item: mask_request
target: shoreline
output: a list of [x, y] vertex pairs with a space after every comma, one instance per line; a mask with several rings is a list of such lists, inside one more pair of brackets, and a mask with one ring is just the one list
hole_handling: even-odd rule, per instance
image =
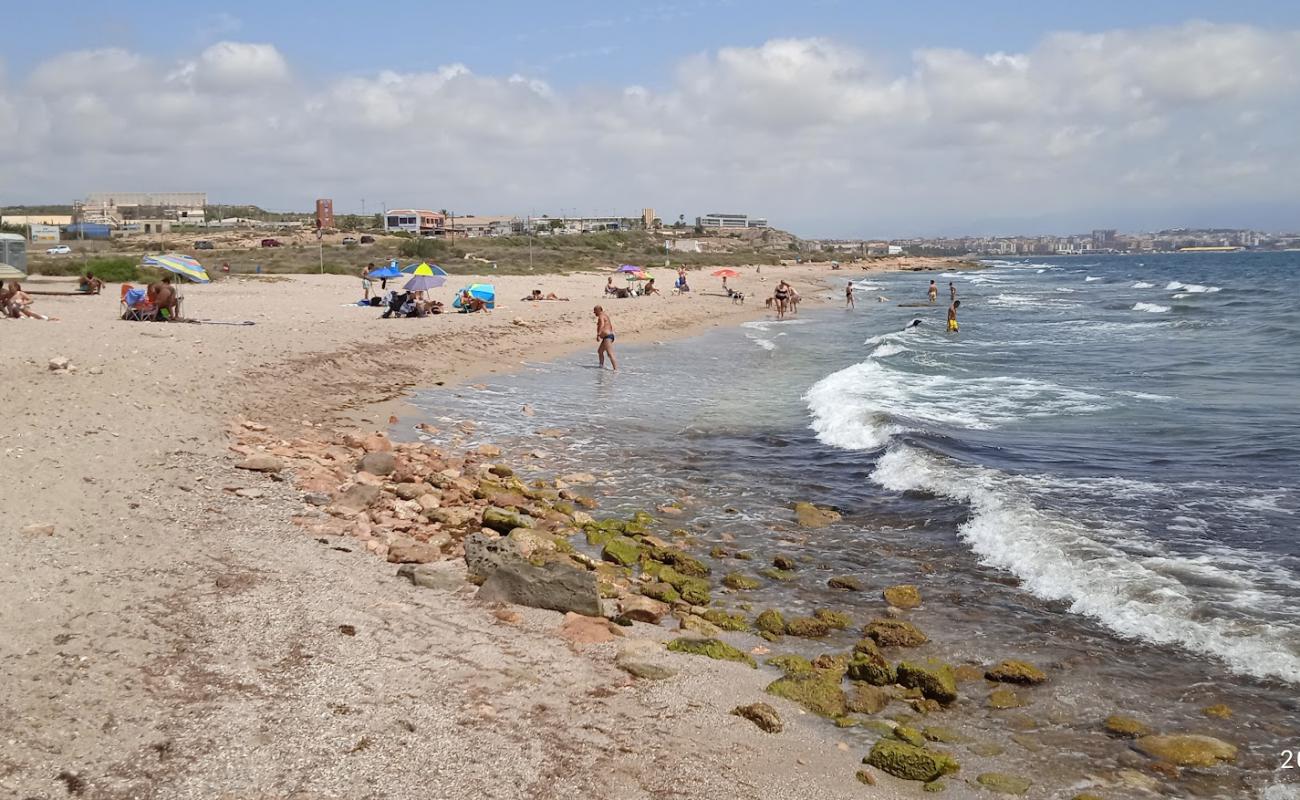
[[[257, 326], [129, 325], [115, 319], [116, 296], [40, 299], [63, 323], [1, 322], [12, 347], [4, 399], [19, 412], [3, 438], [9, 463], [46, 491], [35, 506], [17, 484], [1, 488], [15, 549], [6, 558], [0, 633], [23, 655], [8, 664], [0, 704], [9, 720], [39, 720], [38, 728], [8, 726], [0, 785], [19, 793], [80, 792], [205, 798], [211, 791], [272, 792], [307, 784], [323, 797], [353, 797], [383, 784], [402, 797], [406, 780], [427, 788], [430, 775], [393, 774], [393, 766], [415, 759], [466, 761], [465, 740], [488, 752], [519, 750], [510, 731], [536, 723], [537, 707], [514, 695], [536, 685], [571, 702], [548, 726], [553, 737], [613, 720], [642, 719], [647, 700], [617, 672], [559, 646], [552, 613], [525, 612], [524, 632], [459, 599], [430, 602], [395, 580], [388, 565], [322, 546], [292, 526], [302, 495], [230, 467], [227, 438], [239, 414], [269, 414], [286, 439], [379, 414], [411, 387], [515, 367], [520, 357], [576, 349], [588, 338], [579, 289], [604, 275], [497, 279], [504, 297], [533, 287], [575, 287], [572, 303], [513, 304], [484, 319], [377, 320], [378, 312], [338, 307], [356, 281], [335, 277], [232, 281], [186, 291], [191, 315], [256, 321]], [[571, 742], [557, 753], [492, 761], [521, 788], [560, 769], [560, 785], [581, 786], [593, 796], [632, 796], [578, 774], [599, 764], [634, 775], [633, 784], [658, 791], [684, 779], [698, 797], [755, 785], [776, 796], [854, 796], [860, 788], [847, 768], [862, 758], [834, 747], [827, 732], [786, 719], [800, 735], [773, 737], [705, 702], [709, 682], [686, 681], [675, 698], [646, 690], [674, 713], [653, 723], [673, 731], [648, 762], [626, 737], [648, 734], [646, 719], [619, 733], [614, 758], [589, 742]], [[761, 316], [761, 307], [734, 307], [722, 298], [641, 299], [613, 308], [620, 333], [663, 336]], [[422, 643], [473, 630], [464, 650], [497, 652], [502, 661], [473, 668]], [[401, 720], [364, 730], [398, 706], [426, 719], [404, 721], [437, 735], [415, 737]], [[504, 698], [492, 724], [464, 722], [464, 716], [495, 694]], [[582, 682], [516, 674], [540, 658]], [[498, 786], [499, 776], [471, 774], [445, 783], [472, 792]], [[740, 686], [735, 667], [706, 662], [688, 667]], [[375, 682], [386, 668], [404, 675], [425, 693]], [[803, 286], [820, 268], [768, 268]], [[409, 672], [413, 658], [446, 660], [428, 675]], [[371, 629], [394, 653], [387, 657], [360, 632]], [[273, 764], [307, 763], [292, 780]], [[54, 692], [19, 691], [47, 681]], [[46, 367], [55, 358], [71, 359], [67, 369]], [[556, 340], [555, 326], [576, 330]], [[260, 720], [278, 719], [274, 735]]]

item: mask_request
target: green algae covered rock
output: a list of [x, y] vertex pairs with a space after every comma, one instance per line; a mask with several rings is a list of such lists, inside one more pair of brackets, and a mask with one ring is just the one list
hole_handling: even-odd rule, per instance
[[946, 704], [954, 702], [958, 696], [955, 677], [951, 666], [929, 658], [924, 662], [900, 662], [896, 669], [898, 683], [905, 687], [919, 689], [925, 697]]
[[779, 611], [772, 609], [762, 611], [755, 620], [754, 627], [760, 631], [772, 634], [784, 634], [786, 625], [783, 615]]
[[693, 577], [705, 577], [711, 573], [711, 569], [700, 560], [680, 550], [673, 548], [656, 546], [648, 549], [647, 554], [650, 558], [661, 563], [670, 565], [681, 574]]
[[661, 582], [654, 582], [641, 585], [640, 589], [640, 593], [645, 596], [666, 603], [673, 603], [680, 602], [682, 598], [678, 591], [674, 587], [667, 583]]
[[864, 759], [865, 763], [898, 778], [923, 782], [933, 781], [945, 775], [957, 772], [960, 768], [959, 763], [951, 756], [945, 753], [933, 751], [894, 739], [882, 738], [872, 748], [870, 752]]
[[990, 708], [1001, 710], [1023, 707], [1025, 704], [1015, 692], [1006, 688], [999, 688], [992, 691], [988, 697], [987, 703]]
[[792, 636], [807, 638], [819, 638], [828, 635], [830, 631], [829, 625], [813, 617], [796, 617], [786, 621], [785, 632]]
[[759, 570], [759, 575], [773, 580], [785, 582], [793, 580], [796, 577], [794, 572], [780, 569], [775, 567], [767, 567]]
[[854, 682], [846, 694], [846, 708], [850, 711], [857, 713], [872, 714], [878, 713], [886, 707], [891, 699], [888, 692], [878, 687], [861, 682]]
[[841, 519], [841, 515], [834, 511], [820, 508], [808, 502], [796, 502], [793, 507], [796, 523], [802, 527], [816, 529], [823, 528]]
[[743, 615], [736, 613], [731, 613], [718, 609], [709, 609], [702, 615], [704, 619], [724, 630], [735, 631], [749, 631], [749, 624]]
[[668, 565], [661, 565], [657, 569], [645, 570], [656, 572], [659, 580], [669, 584], [679, 592], [682, 599], [694, 605], [707, 605], [710, 601], [710, 587], [708, 582], [702, 579], [685, 575]]
[[926, 747], [927, 740], [919, 730], [905, 725], [900, 725], [893, 729], [893, 736], [897, 739], [917, 747]]
[[752, 722], [763, 731], [769, 733], [779, 733], [783, 728], [782, 722], [776, 710], [766, 703], [759, 702], [748, 705], [735, 707], [730, 713], [748, 720]]
[[844, 693], [841, 688], [839, 676], [814, 670], [810, 672], [792, 673], [778, 679], [767, 686], [766, 691], [770, 694], [796, 702], [815, 714], [833, 719], [845, 716], [846, 710]]
[[1046, 674], [1036, 667], [1023, 661], [1005, 660], [985, 672], [985, 679], [992, 681], [1029, 685], [1041, 684], [1047, 680]]
[[883, 597], [888, 604], [900, 609], [912, 609], [921, 605], [921, 595], [919, 590], [915, 585], [905, 584], [886, 588], [882, 593]]
[[836, 576], [829, 579], [827, 583], [830, 588], [858, 592], [863, 590], [863, 586], [860, 580], [851, 576]]
[[815, 609], [813, 617], [831, 628], [836, 629], [848, 629], [852, 624], [852, 619], [849, 614], [828, 609]]
[[1149, 726], [1134, 718], [1117, 714], [1108, 717], [1104, 722], [1104, 726], [1107, 733], [1118, 738], [1136, 738], [1152, 734], [1153, 730]]
[[998, 794], [1015, 795], [1024, 795], [1032, 785], [1031, 780], [1008, 774], [991, 772], [979, 774], [976, 778], [976, 782], [983, 787]]
[[1178, 766], [1205, 767], [1213, 766], [1220, 761], [1234, 761], [1237, 756], [1237, 747], [1214, 737], [1199, 735], [1149, 735], [1140, 737], [1133, 743], [1133, 747], [1143, 754]]
[[482, 526], [505, 534], [517, 528], [532, 528], [534, 523], [533, 519], [528, 515], [498, 507], [492, 506], [485, 509], [482, 516]]
[[615, 536], [608, 539], [603, 546], [601, 554], [603, 559], [623, 566], [632, 566], [638, 563], [643, 552], [643, 548], [630, 538], [623, 536]]
[[893, 684], [897, 681], [896, 672], [879, 653], [867, 653], [855, 652], [848, 664], [847, 675], [851, 680], [860, 681], [875, 686], [888, 686]]
[[925, 793], [940, 793], [946, 791], [947, 787], [947, 783], [942, 780], [933, 780], [924, 784], [922, 788]]
[[620, 533], [592, 524], [582, 526], [588, 544], [594, 546], [602, 546]]
[[969, 742], [969, 738], [949, 728], [938, 726], [927, 726], [922, 731], [923, 736], [929, 741], [944, 743], [957, 744]]
[[667, 649], [674, 652], [705, 656], [718, 660], [735, 661], [745, 663], [756, 669], [757, 665], [750, 655], [718, 639], [710, 638], [702, 638], [683, 637], [674, 640], [668, 644]]
[[810, 673], [814, 671], [814, 667], [807, 659], [797, 655], [778, 655], [766, 659], [765, 664], [776, 667], [788, 675], [798, 673]]
[[761, 582], [755, 578], [739, 573], [730, 573], [724, 577], [722, 582], [724, 586], [736, 590], [752, 590], [761, 587]]
[[864, 630], [864, 634], [883, 647], [918, 647], [928, 642], [928, 637], [913, 624], [904, 620], [881, 618], [870, 622]]

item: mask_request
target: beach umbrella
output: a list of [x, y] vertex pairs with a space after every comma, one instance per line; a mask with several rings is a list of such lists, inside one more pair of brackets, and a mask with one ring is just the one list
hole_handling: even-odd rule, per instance
[[722, 268], [711, 273], [713, 277], [732, 278], [739, 277], [740, 273], [736, 270], [729, 268]]
[[644, 271], [642, 267], [635, 265], [627, 264], [623, 264], [615, 271], [625, 273], [640, 273]]
[[374, 280], [386, 280], [400, 278], [403, 274], [395, 262], [383, 267], [377, 268], [368, 273], [368, 278]]
[[467, 292], [473, 297], [484, 301], [489, 309], [495, 308], [495, 287], [491, 284], [473, 284], [464, 287], [456, 293], [456, 299], [452, 302], [455, 308], [461, 308], [461, 296]]
[[159, 268], [182, 276], [196, 283], [209, 283], [210, 279], [201, 264], [194, 258], [179, 254], [172, 253], [158, 256], [146, 256], [143, 261], [143, 265]]
[[446, 276], [449, 274], [436, 265], [433, 265], [426, 262], [421, 262], [418, 264], [413, 264], [401, 269], [402, 273], [413, 275], [431, 275]]
[[435, 275], [426, 275], [420, 274], [412, 276], [405, 284], [403, 288], [409, 291], [427, 291], [430, 289], [442, 286], [446, 280], [443, 276]]

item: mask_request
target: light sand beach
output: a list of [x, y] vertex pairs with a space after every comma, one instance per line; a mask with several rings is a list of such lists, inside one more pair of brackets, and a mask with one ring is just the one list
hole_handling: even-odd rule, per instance
[[[337, 539], [311, 537], [294, 520], [306, 507], [293, 485], [234, 468], [231, 431], [261, 430], [289, 442], [301, 431], [383, 430], [405, 389], [517, 368], [520, 363], [595, 347], [592, 305], [605, 304], [623, 344], [642, 344], [766, 315], [760, 296], [785, 277], [812, 303], [839, 301], [824, 280], [850, 276], [821, 266], [764, 267], [762, 283], [749, 267], [731, 284], [752, 295], [743, 306], [718, 295], [718, 280], [692, 272], [693, 295], [603, 300], [604, 275], [466, 278], [496, 283], [500, 307], [489, 315], [445, 315], [422, 319], [381, 319], [379, 310], [348, 306], [359, 294], [359, 279], [334, 276], [240, 279], [184, 288], [187, 317], [249, 325], [122, 322], [116, 285], [95, 297], [37, 297], [36, 308], [62, 321], [0, 320], [3, 373], [4, 547], [0, 589], [0, 794], [16, 797], [174, 798], [545, 797], [893, 797], [898, 789], [886, 775], [872, 788], [853, 778], [864, 753], [838, 743], [832, 728], [762, 691], [767, 679], [744, 665], [671, 655], [678, 676], [662, 682], [634, 680], [612, 665], [617, 641], [580, 646], [558, 635], [563, 617], [555, 612], [477, 604], [457, 561], [445, 591], [422, 590], [394, 576], [395, 567]], [[787, 730], [774, 736], [727, 712], [736, 704], [768, 699], [779, 708]], [[519, 302], [533, 287], [571, 298], [569, 302]], [[666, 639], [668, 630], [638, 623], [635, 637]], [[34, 279], [25, 288], [58, 291], [70, 282]], [[448, 301], [457, 277], [435, 296]]]

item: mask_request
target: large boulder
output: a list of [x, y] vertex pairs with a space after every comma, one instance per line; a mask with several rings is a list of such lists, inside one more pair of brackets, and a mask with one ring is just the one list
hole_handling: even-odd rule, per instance
[[507, 538], [479, 531], [466, 537], [463, 542], [464, 558], [470, 578], [481, 581], [487, 579], [506, 561], [523, 561], [522, 556], [515, 550], [512, 542]]
[[1004, 660], [996, 666], [986, 671], [985, 678], [991, 681], [1013, 683], [1027, 685], [1036, 685], [1044, 682], [1048, 679], [1045, 673], [1032, 665], [1022, 661], [1010, 660]]
[[810, 711], [821, 716], [832, 718], [842, 717], [846, 712], [846, 697], [840, 685], [840, 678], [838, 674], [814, 670], [810, 672], [794, 672], [774, 681], [765, 688], [768, 693], [800, 704]]
[[489, 602], [503, 602], [564, 612], [573, 612], [586, 616], [600, 616], [602, 612], [596, 574], [566, 560], [555, 560], [539, 565], [520, 559], [509, 558], [502, 561], [486, 579], [478, 593], [478, 599]]
[[864, 628], [864, 634], [883, 647], [918, 647], [928, 642], [928, 637], [913, 624], [904, 620], [880, 618], [872, 621]]
[[482, 527], [506, 534], [517, 528], [531, 528], [534, 524], [533, 518], [525, 514], [495, 506], [490, 506], [484, 509], [482, 516]]
[[925, 697], [947, 704], [954, 702], [958, 697], [956, 682], [952, 666], [932, 659], [924, 662], [900, 662], [896, 669], [898, 683], [903, 686], [920, 690]]
[[808, 502], [796, 502], [794, 506], [795, 521], [802, 527], [816, 529], [825, 527], [841, 519], [841, 515], [834, 511], [820, 508]]
[[956, 760], [948, 754], [912, 745], [896, 739], [882, 738], [873, 747], [863, 761], [867, 764], [896, 777], [906, 780], [929, 782], [959, 770], [960, 766]]
[[1221, 761], [1234, 761], [1237, 756], [1237, 748], [1233, 745], [1213, 737], [1201, 735], [1149, 735], [1138, 738], [1132, 745], [1135, 749], [1147, 756], [1179, 766], [1198, 767], [1210, 767]]

